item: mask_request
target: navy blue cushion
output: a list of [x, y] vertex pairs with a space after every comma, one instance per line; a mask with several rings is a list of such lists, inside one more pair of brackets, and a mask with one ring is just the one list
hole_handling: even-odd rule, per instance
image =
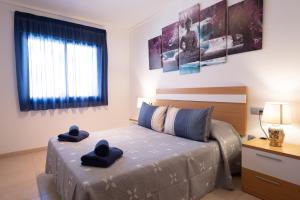
[[174, 125], [174, 129], [175, 135], [181, 137], [197, 141], [207, 142], [209, 137], [210, 132], [211, 114], [211, 113], [213, 109], [211, 106], [210, 108], [202, 109], [180, 109], [177, 114], [175, 120]]
[[84, 139], [88, 137], [89, 135], [89, 133], [85, 131], [83, 131], [81, 130], [77, 136], [70, 135], [69, 132], [61, 134], [58, 135], [58, 141], [71, 142], [79, 142]]
[[72, 125], [71, 127], [70, 125], [69, 131], [69, 135], [76, 136], [80, 135], [79, 134], [79, 127], [76, 125]]
[[96, 144], [95, 149], [94, 151], [97, 156], [107, 156], [109, 153], [109, 145], [108, 141], [103, 139], [104, 140], [101, 140]]
[[103, 156], [99, 156], [93, 151], [81, 157], [82, 165], [85, 166], [90, 166], [106, 168], [110, 166], [117, 160], [122, 157], [123, 153], [123, 151], [122, 150], [115, 147], [111, 147], [107, 156], [101, 157]]
[[152, 129], [151, 124], [151, 122], [153, 114], [157, 108], [157, 106], [153, 106], [148, 104], [144, 102], [143, 103], [140, 110], [138, 121], [138, 125], [151, 129]]

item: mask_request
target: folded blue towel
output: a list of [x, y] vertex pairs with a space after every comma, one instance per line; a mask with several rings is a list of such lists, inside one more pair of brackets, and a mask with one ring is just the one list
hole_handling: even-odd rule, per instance
[[95, 149], [94, 151], [96, 155], [101, 156], [107, 156], [109, 152], [109, 144], [107, 140], [101, 140], [96, 144]]
[[80, 135], [79, 134], [79, 127], [75, 125], [71, 125], [73, 126], [70, 126], [69, 131], [69, 135], [76, 136]]
[[110, 147], [112, 148], [109, 148], [109, 152], [107, 156], [102, 156], [104, 157], [99, 156], [93, 151], [81, 157], [82, 165], [87, 166], [91, 166], [105, 168], [109, 167], [111, 165], [118, 159], [123, 156], [123, 151], [120, 149], [114, 147]]
[[79, 142], [84, 139], [88, 137], [89, 135], [89, 133], [85, 131], [83, 131], [81, 130], [77, 136], [73, 136], [68, 133], [66, 133], [58, 135], [58, 139], [59, 141], [72, 142]]

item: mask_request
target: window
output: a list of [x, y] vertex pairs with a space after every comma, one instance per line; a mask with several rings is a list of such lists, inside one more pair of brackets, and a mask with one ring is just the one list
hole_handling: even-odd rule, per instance
[[[15, 12], [15, 42], [17, 73], [19, 100], [21, 111], [63, 108], [93, 106], [107, 105], [107, 60], [106, 37], [106, 32], [102, 30], [62, 21], [37, 16], [25, 13]], [[28, 21], [32, 23], [23, 23]]]
[[28, 39], [29, 72], [29, 83], [30, 97], [31, 99], [52, 98], [80, 97], [94, 97], [98, 96], [97, 55], [97, 49], [95, 46], [83, 45], [68, 43], [66, 44], [58, 40], [54, 40], [50, 39], [37, 37], [30, 35]]

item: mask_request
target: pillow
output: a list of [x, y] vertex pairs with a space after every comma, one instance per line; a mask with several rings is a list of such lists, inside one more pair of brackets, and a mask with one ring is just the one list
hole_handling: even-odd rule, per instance
[[177, 114], [180, 109], [173, 107], [169, 107], [167, 111], [164, 127], [164, 133], [169, 133], [167, 134], [175, 135], [174, 125], [175, 119], [175, 118]]
[[143, 103], [140, 110], [138, 121], [138, 125], [151, 129], [156, 130], [154, 131], [162, 132], [164, 127], [164, 123], [167, 109], [167, 107], [163, 106], [154, 106], [147, 104], [143, 102]]
[[205, 109], [181, 109], [170, 107], [167, 112], [165, 123], [164, 132], [170, 134], [181, 137], [197, 141], [207, 142], [210, 134], [211, 114], [213, 110], [213, 106]]

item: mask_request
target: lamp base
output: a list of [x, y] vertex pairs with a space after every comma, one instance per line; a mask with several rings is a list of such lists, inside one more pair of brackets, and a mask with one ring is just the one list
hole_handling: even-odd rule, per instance
[[268, 129], [269, 135], [269, 141], [270, 141], [269, 145], [272, 146], [277, 147], [281, 147], [283, 143], [285, 135], [283, 129], [281, 128], [277, 128], [271, 127]]

